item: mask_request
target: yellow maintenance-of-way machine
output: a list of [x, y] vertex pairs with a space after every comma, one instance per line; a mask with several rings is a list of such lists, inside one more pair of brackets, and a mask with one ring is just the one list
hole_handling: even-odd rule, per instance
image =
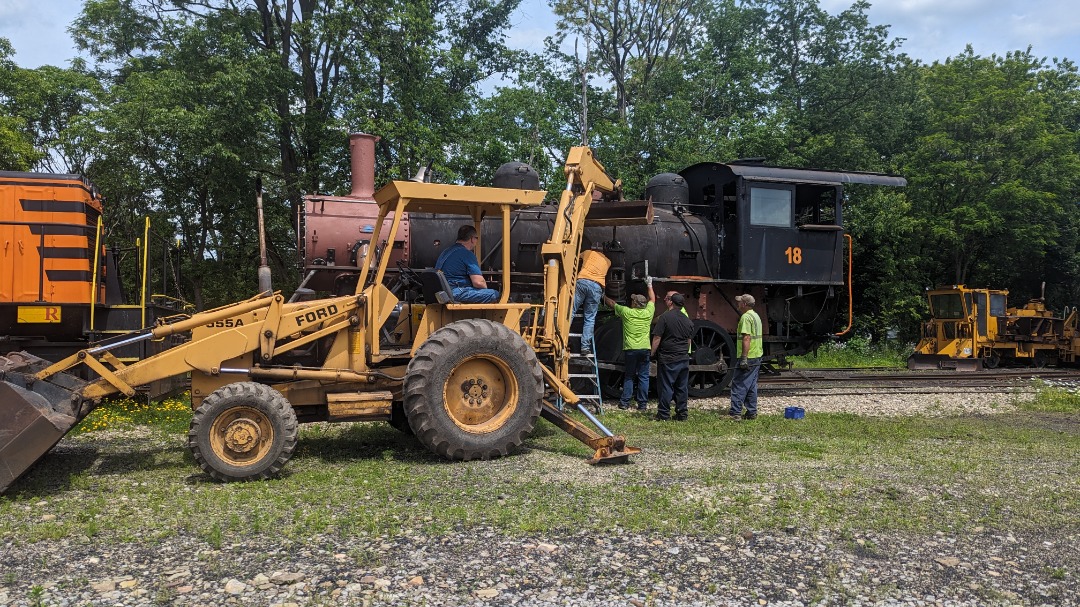
[[1031, 299], [1020, 308], [1008, 307], [1008, 290], [970, 288], [963, 285], [956, 285], [927, 291], [931, 319], [923, 325], [922, 336], [908, 362], [909, 369], [953, 369], [971, 371], [1002, 366], [1022, 365], [1040, 367], [1062, 363], [1075, 364], [1080, 348], [1080, 332], [1077, 327], [1078, 317], [1077, 310], [1067, 308], [1062, 316], [1057, 316], [1046, 307], [1044, 298]]
[[[544, 262], [544, 299], [539, 303], [510, 303], [510, 248], [504, 246], [499, 301], [489, 304], [456, 303], [436, 272], [424, 272], [421, 278], [430, 297], [421, 310], [403, 310], [397, 297], [383, 283], [394, 247], [378, 246], [357, 261], [360, 276], [354, 294], [310, 301], [288, 301], [279, 293], [263, 293], [251, 299], [206, 312], [160, 321], [156, 326], [101, 342], [54, 364], [23, 353], [0, 359], [0, 492], [8, 487], [110, 394], [134, 394], [136, 386], [190, 372], [193, 415], [187, 443], [201, 469], [223, 482], [270, 478], [288, 462], [297, 444], [298, 424], [309, 421], [386, 421], [413, 434], [429, 450], [451, 460], [487, 459], [506, 455], [520, 447], [541, 415], [593, 449], [589, 463], [625, 461], [638, 450], [604, 427], [579, 401], [569, 384], [569, 340], [573, 297], [584, 227], [590, 223], [590, 210], [603, 210], [604, 225], [645, 224], [653, 217], [650, 203], [621, 201], [620, 188], [586, 147], [572, 148], [565, 165], [566, 182], [550, 238], [539, 250]], [[393, 181], [374, 194], [380, 211], [370, 243], [394, 243], [405, 212], [461, 215], [478, 226], [485, 217], [501, 219], [503, 242], [510, 242], [511, 211], [541, 205], [545, 191]], [[110, 352], [127, 344], [190, 332], [190, 341], [137, 362], [125, 364]], [[420, 319], [407, 330], [383, 330], [394, 315]], [[88, 382], [66, 372], [86, 364], [100, 377]], [[555, 404], [559, 400], [583, 413], [593, 426], [575, 420]]]

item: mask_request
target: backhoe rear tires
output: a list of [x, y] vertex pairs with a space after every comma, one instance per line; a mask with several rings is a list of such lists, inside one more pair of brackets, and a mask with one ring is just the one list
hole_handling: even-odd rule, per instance
[[196, 461], [203, 470], [217, 480], [228, 482], [266, 479], [276, 475], [290, 459], [296, 447], [298, 434], [298, 422], [292, 406], [279, 392], [268, 386], [252, 382], [238, 382], [221, 387], [206, 397], [194, 414], [188, 434], [188, 445]]
[[454, 322], [433, 333], [419, 348], [409, 364], [404, 382], [404, 404], [409, 423], [416, 436], [430, 451], [450, 460], [491, 459], [507, 455], [517, 450], [532, 432], [541, 409], [544, 382], [537, 356], [520, 335], [501, 324], [483, 319], [471, 319]]

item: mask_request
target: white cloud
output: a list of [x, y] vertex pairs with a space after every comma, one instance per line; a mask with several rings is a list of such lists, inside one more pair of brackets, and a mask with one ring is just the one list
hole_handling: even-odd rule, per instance
[[[868, 12], [871, 23], [889, 25], [891, 36], [905, 38], [902, 50], [913, 57], [929, 62], [961, 54], [967, 44], [971, 44], [975, 53], [984, 56], [995, 54], [1001, 56], [1010, 51], [1025, 50], [1030, 44], [1036, 56], [1065, 57], [1080, 61], [1080, 17], [1073, 8], [1074, 0], [1030, 0], [1020, 3], [1010, 0], [908, 0], [894, 1], [882, 0], [872, 4]], [[841, 0], [823, 0], [820, 5], [834, 15], [852, 4]]]

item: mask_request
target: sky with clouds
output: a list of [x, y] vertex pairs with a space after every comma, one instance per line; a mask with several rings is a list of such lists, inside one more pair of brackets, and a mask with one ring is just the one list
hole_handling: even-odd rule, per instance
[[[889, 25], [892, 36], [906, 39], [901, 50], [914, 58], [930, 62], [959, 54], [970, 43], [976, 54], [986, 56], [1032, 47], [1035, 56], [1067, 58], [1080, 62], [1080, 10], [1075, 8], [1075, 0], [876, 0], [868, 12], [871, 23]], [[0, 0], [0, 36], [11, 41], [16, 51], [15, 62], [22, 67], [33, 68], [48, 64], [64, 67], [77, 53], [67, 29], [81, 8], [82, 0]], [[544, 37], [553, 33], [554, 19], [545, 0], [524, 0], [512, 19], [512, 27], [508, 38], [512, 46], [539, 51]], [[851, 6], [851, 0], [819, 0], [820, 6], [831, 13], [837, 13]]]

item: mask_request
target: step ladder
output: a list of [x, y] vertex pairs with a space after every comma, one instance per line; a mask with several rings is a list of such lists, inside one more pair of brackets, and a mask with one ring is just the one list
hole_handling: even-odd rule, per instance
[[[577, 339], [577, 352], [570, 353], [568, 380], [572, 389], [580, 399], [580, 404], [587, 408], [591, 408], [594, 413], [603, 414], [603, 407], [598, 365], [595, 355], [595, 338], [593, 343], [594, 351], [592, 356], [586, 356], [580, 353], [580, 343], [581, 333], [570, 333], [568, 337]], [[573, 316], [573, 320], [583, 320], [583, 314], [578, 314]], [[564, 404], [561, 395], [558, 399], [558, 405], [561, 410]]]
[[570, 356], [569, 364], [570, 370], [568, 377], [571, 387], [580, 399], [580, 404], [590, 408], [597, 414], [602, 414], [603, 412], [598, 366], [595, 356], [585, 356], [575, 353]]

